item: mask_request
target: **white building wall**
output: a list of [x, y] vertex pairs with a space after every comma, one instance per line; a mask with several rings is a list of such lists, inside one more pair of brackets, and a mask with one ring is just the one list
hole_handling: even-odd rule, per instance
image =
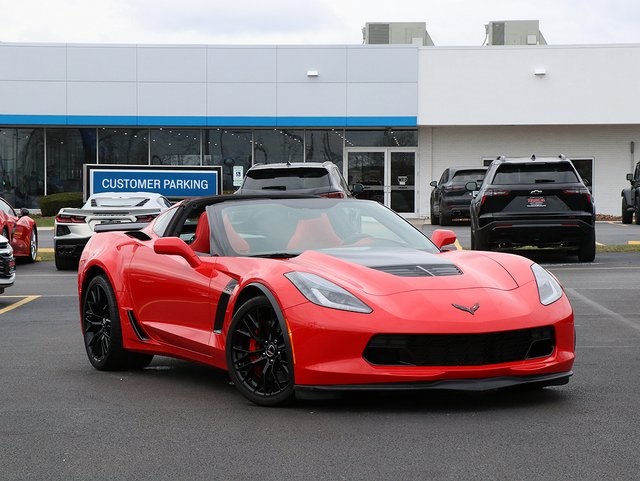
[[[640, 45], [591, 45], [581, 46], [426, 47], [420, 49], [419, 68], [420, 87], [418, 121], [419, 125], [571, 125], [640, 124], [640, 90], [637, 85], [640, 74]], [[536, 76], [536, 71], [547, 73]]]
[[556, 156], [561, 153], [570, 158], [593, 159], [593, 191], [598, 214], [620, 215], [621, 190], [628, 185], [625, 175], [640, 158], [640, 152], [631, 153], [630, 142], [634, 141], [636, 146], [640, 146], [640, 125], [599, 125], [595, 126], [511, 126], [459, 127], [420, 127], [421, 195], [419, 201], [419, 215], [429, 216], [429, 196], [431, 189], [428, 185], [431, 180], [438, 180], [445, 167], [454, 166], [482, 165], [482, 158], [494, 158], [499, 155], [514, 156]]

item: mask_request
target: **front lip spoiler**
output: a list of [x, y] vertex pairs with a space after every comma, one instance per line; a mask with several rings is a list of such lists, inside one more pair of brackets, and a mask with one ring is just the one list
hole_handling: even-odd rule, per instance
[[339, 385], [322, 385], [318, 386], [308, 385], [296, 385], [294, 390], [309, 392], [344, 391], [411, 391], [434, 390], [469, 391], [479, 392], [497, 390], [521, 386], [550, 386], [567, 384], [574, 372], [567, 372], [529, 376], [509, 376], [475, 379], [453, 379], [425, 382], [394, 383]]

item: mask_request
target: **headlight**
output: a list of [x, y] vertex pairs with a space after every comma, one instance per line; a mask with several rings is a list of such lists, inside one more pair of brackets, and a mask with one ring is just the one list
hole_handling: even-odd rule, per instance
[[290, 272], [285, 275], [308, 300], [313, 303], [321, 306], [348, 311], [363, 313], [371, 313], [372, 309], [346, 290], [335, 284], [319, 276], [310, 273], [298, 272]]
[[563, 292], [561, 287], [556, 278], [545, 269], [537, 264], [535, 263], [530, 267], [534, 275], [537, 285], [540, 301], [544, 305], [548, 305], [556, 301], [561, 298]]

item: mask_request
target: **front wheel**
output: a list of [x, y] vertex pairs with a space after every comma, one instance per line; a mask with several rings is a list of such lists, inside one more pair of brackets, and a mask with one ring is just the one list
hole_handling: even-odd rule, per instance
[[85, 295], [82, 301], [82, 325], [85, 348], [90, 362], [95, 369], [108, 371], [128, 369], [134, 370], [144, 368], [151, 362], [153, 355], [144, 354], [128, 351], [123, 348], [121, 325], [115, 294], [107, 278], [101, 274], [91, 280], [87, 286]]
[[289, 345], [275, 311], [269, 300], [262, 295], [246, 301], [234, 315], [228, 332], [226, 354], [229, 374], [236, 387], [246, 399], [254, 403], [263, 406], [273, 406], [285, 404], [293, 399], [294, 393], [293, 363]]
[[636, 197], [635, 203], [635, 207], [634, 212], [635, 210], [635, 223], [636, 225], [640, 225], [640, 202]]
[[629, 211], [627, 207], [627, 205], [625, 200], [623, 197], [622, 202], [622, 223], [625, 224], [631, 224], [633, 216], [633, 211]]
[[432, 203], [430, 207], [430, 217], [431, 225], [438, 225], [440, 224], [439, 215], [436, 215], [434, 209], [434, 204]]

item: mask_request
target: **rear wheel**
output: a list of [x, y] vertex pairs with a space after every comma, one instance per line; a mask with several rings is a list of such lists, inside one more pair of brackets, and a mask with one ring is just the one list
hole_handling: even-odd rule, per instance
[[595, 232], [593, 229], [586, 237], [581, 246], [578, 252], [578, 258], [580, 262], [591, 262], [595, 259], [596, 251], [595, 236]]
[[443, 226], [447, 226], [452, 224], [452, 220], [451, 216], [446, 214], [440, 208], [439, 220], [439, 224]]
[[621, 208], [622, 216], [622, 223], [625, 224], [630, 224], [632, 221], [633, 215], [633, 211], [629, 211], [625, 200], [623, 197], [622, 202], [622, 210]]
[[107, 278], [103, 274], [93, 278], [88, 284], [82, 303], [82, 324], [85, 348], [90, 362], [96, 369], [108, 371], [117, 370], [133, 370], [145, 368], [153, 359], [153, 355], [137, 353], [123, 349], [121, 325], [116, 299], [112, 288]]
[[26, 262], [33, 263], [37, 260], [38, 243], [38, 239], [37, 230], [34, 228], [31, 233], [30, 240], [30, 246], [29, 255]]
[[635, 214], [635, 223], [636, 225], [640, 225], [640, 203], [637, 198], [635, 202], [635, 210], [634, 208]]
[[230, 377], [241, 394], [253, 403], [264, 406], [272, 406], [281, 405], [292, 400], [294, 395], [293, 364], [288, 344], [285, 340], [283, 330], [275, 311], [269, 300], [262, 295], [246, 301], [234, 315], [230, 326], [227, 341], [227, 365]]

